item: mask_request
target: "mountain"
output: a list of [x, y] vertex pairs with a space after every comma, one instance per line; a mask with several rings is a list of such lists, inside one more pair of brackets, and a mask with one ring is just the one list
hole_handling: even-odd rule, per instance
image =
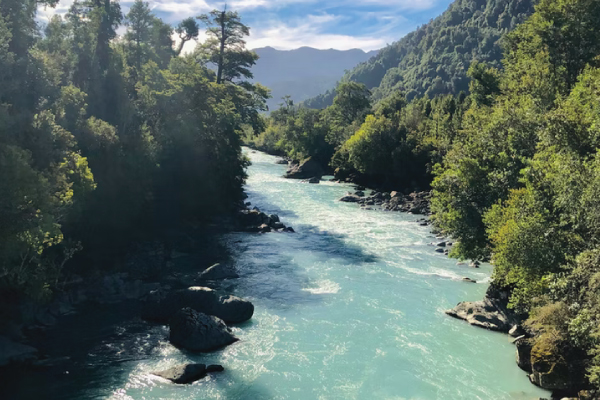
[[327, 50], [321, 50], [308, 47], [303, 47], [293, 50], [278, 50], [271, 47], [253, 49], [260, 57], [252, 69], [254, 80], [270, 88], [273, 96], [268, 103], [270, 110], [276, 109], [284, 96], [290, 95], [294, 102], [299, 102], [324, 92], [334, 87], [346, 71], [376, 55], [378, 51], [365, 52], [359, 49], [355, 49], [343, 51], [331, 49]]
[[[432, 97], [438, 94], [457, 93], [468, 90], [468, 79], [466, 74], [470, 65], [473, 60], [485, 62], [494, 67], [500, 68], [502, 55], [501, 40], [504, 35], [526, 19], [534, 10], [535, 0], [455, 0], [443, 14], [392, 44], [379, 51], [376, 56], [347, 72], [342, 79], [346, 81], [354, 81], [365, 84], [373, 92], [373, 99], [377, 101], [401, 89], [409, 100], [417, 96], [425, 95]], [[304, 102], [306, 106], [312, 108], [323, 108], [331, 104], [335, 95], [334, 89]]]

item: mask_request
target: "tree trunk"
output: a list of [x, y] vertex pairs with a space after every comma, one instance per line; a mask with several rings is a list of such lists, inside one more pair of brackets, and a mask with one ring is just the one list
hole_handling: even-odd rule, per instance
[[217, 77], [217, 84], [220, 84], [222, 80], [223, 68], [224, 60], [224, 56], [226, 37], [225, 20], [226, 16], [226, 12], [224, 10], [221, 14], [220, 24], [221, 26], [221, 31], [220, 46], [219, 57]]
[[181, 41], [178, 46], [176, 50], [177, 57], [178, 56], [180, 55], [187, 40], [184, 39], [186, 38], [181, 38], [180, 36]]

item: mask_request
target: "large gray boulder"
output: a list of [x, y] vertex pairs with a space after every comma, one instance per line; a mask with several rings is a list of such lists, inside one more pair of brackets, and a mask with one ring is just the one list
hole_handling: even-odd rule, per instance
[[196, 286], [174, 292], [166, 293], [160, 291], [156, 291], [151, 294], [146, 301], [142, 309], [142, 318], [161, 323], [167, 323], [176, 312], [182, 308], [189, 307], [197, 311], [218, 317], [228, 323], [240, 323], [248, 320], [252, 317], [254, 310], [253, 303], [234, 296], [218, 296], [215, 291], [209, 288]]
[[152, 374], [171, 381], [178, 384], [186, 384], [194, 382], [203, 378], [210, 372], [221, 372], [225, 369], [219, 365], [209, 365], [208, 367], [204, 364], [183, 364], [166, 370], [154, 372]]
[[307, 179], [315, 177], [319, 178], [323, 176], [323, 170], [321, 166], [317, 161], [310, 157], [298, 164], [292, 164], [286, 173], [284, 177], [292, 179]]
[[206, 352], [224, 347], [238, 340], [224, 322], [215, 316], [205, 314], [188, 307], [177, 311], [170, 320], [170, 334], [169, 338], [172, 344], [178, 347], [191, 351]]
[[239, 276], [233, 267], [229, 264], [225, 264], [217, 263], [208, 268], [200, 274], [200, 278], [204, 280], [218, 280], [239, 278]]
[[455, 308], [446, 311], [446, 314], [456, 318], [465, 320], [472, 325], [491, 330], [507, 333], [516, 322], [514, 318], [509, 311], [498, 305], [499, 304], [488, 297], [481, 301], [469, 302], [460, 302]]
[[226, 322], [231, 323], [239, 323], [251, 319], [254, 312], [254, 307], [252, 303], [248, 301], [235, 296], [228, 295], [219, 297], [219, 300], [211, 311], [217, 316]]
[[34, 360], [38, 357], [36, 355], [38, 351], [36, 348], [30, 346], [15, 342], [4, 336], [0, 336], [0, 367], [8, 365], [12, 363], [26, 363]]

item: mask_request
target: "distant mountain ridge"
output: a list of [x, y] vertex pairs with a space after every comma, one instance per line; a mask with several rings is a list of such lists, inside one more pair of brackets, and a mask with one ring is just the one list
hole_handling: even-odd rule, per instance
[[[473, 59], [484, 62], [492, 66], [500, 68], [502, 55], [501, 40], [505, 34], [513, 29], [533, 13], [536, 0], [456, 0], [438, 17], [407, 35], [398, 41], [380, 50], [376, 56], [360, 64], [344, 75], [342, 81], [353, 81], [365, 84], [373, 92], [373, 100], [378, 101], [399, 90], [403, 91], [409, 100], [417, 96], [426, 95], [430, 97], [440, 94], [457, 93], [468, 90], [469, 79], [465, 76]], [[304, 105], [310, 108], [323, 108], [331, 104], [335, 95], [335, 90], [330, 90], [314, 98], [305, 101]]]
[[350, 70], [360, 63], [366, 61], [377, 54], [377, 51], [366, 52], [360, 49], [342, 50], [329, 49], [323, 50], [307, 47], [303, 47], [292, 50], [280, 50], [270, 47], [253, 49], [260, 57], [256, 64], [252, 69], [254, 80], [270, 88], [273, 96], [268, 103], [270, 110], [276, 109], [281, 102], [281, 98], [288, 95], [297, 103], [320, 94], [334, 87], [344, 74], [346, 70]]

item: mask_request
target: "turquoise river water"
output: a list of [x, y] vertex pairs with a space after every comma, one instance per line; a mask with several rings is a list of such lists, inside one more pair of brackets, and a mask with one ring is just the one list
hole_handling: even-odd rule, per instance
[[[262, 153], [244, 150], [252, 159], [247, 186], [248, 200], [265, 212], [278, 214], [284, 224], [295, 227], [296, 234], [278, 233], [261, 234], [231, 233], [221, 239], [232, 251], [241, 278], [229, 287], [235, 295], [249, 299], [255, 304], [256, 312], [251, 322], [233, 328], [240, 341], [218, 352], [202, 355], [184, 353], [170, 345], [166, 339], [166, 328], [137, 323], [127, 327], [100, 351], [89, 355], [91, 362], [106, 365], [70, 397], [67, 382], [64, 398], [158, 399], [535, 399], [549, 395], [532, 385], [515, 363], [515, 349], [506, 335], [482, 330], [445, 315], [443, 311], [464, 300], [480, 300], [485, 293], [491, 270], [489, 264], [477, 269], [456, 265], [456, 261], [434, 252], [431, 242], [436, 241], [427, 228], [415, 223], [419, 216], [377, 210], [365, 211], [356, 205], [336, 201], [353, 186], [328, 182], [312, 185], [282, 178], [285, 166], [275, 164], [276, 158]], [[222, 364], [227, 371], [191, 385], [173, 385], [148, 373], [190, 361]], [[475, 278], [477, 284], [462, 282], [463, 277]], [[119, 358], [121, 352], [129, 355]]]

